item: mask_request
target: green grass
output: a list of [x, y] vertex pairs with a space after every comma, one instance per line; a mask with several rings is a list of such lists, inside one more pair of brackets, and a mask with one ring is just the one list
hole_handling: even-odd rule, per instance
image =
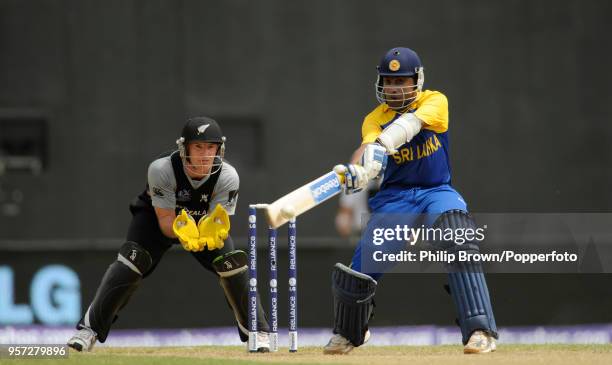
[[500, 344], [497, 352], [491, 354], [473, 355], [463, 355], [461, 346], [430, 346], [416, 347], [410, 346], [370, 347], [366, 346], [355, 350], [348, 355], [332, 356], [322, 355], [320, 347], [311, 347], [301, 348], [297, 354], [289, 354], [285, 348], [276, 353], [260, 354], [248, 354], [243, 347], [215, 347], [211, 346], [191, 347], [139, 348], [97, 348], [91, 353], [70, 352], [68, 359], [36, 359], [0, 360], [1, 364], [58, 364], [62, 365], [79, 364], [95, 365], [110, 364], [138, 365], [143, 364], [185, 365], [200, 364], [204, 365], [215, 364], [321, 364], [372, 364], [376, 365], [413, 364], [441, 365], [460, 364], [539, 364], [546, 365], [569, 364], [612, 364], [612, 344], [608, 345], [506, 345]]

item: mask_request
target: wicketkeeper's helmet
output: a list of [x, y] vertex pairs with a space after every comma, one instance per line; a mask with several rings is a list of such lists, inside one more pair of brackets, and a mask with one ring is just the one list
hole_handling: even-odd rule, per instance
[[176, 141], [183, 163], [192, 165], [187, 154], [187, 145], [192, 142], [203, 142], [214, 143], [219, 145], [210, 174], [213, 174], [221, 168], [222, 161], [225, 151], [225, 144], [226, 138], [223, 134], [220, 126], [214, 119], [203, 116], [188, 119], [182, 130], [181, 136]]

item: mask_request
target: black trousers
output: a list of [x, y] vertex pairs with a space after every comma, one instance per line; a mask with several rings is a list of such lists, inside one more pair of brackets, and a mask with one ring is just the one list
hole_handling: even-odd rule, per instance
[[[98, 288], [96, 295], [87, 311], [78, 323], [77, 328], [88, 326], [92, 328], [98, 335], [100, 342], [105, 341], [112, 324], [117, 318], [117, 314], [128, 302], [133, 293], [138, 287], [142, 279], [129, 268], [115, 260], [107, 270]], [[165, 252], [173, 245], [180, 244], [178, 240], [168, 238], [161, 232], [155, 212], [151, 207], [142, 207], [131, 205], [130, 209], [133, 215], [127, 234], [127, 241], [135, 242], [147, 251], [151, 257], [152, 263], [148, 270], [142, 273], [144, 279], [154, 271]], [[234, 249], [233, 242], [229, 236], [225, 241], [224, 248], [212, 250], [205, 249], [199, 252], [191, 252], [197, 261], [209, 271], [218, 276], [212, 265], [212, 261], [219, 256]], [[244, 287], [246, 288], [248, 284], [245, 277]]]

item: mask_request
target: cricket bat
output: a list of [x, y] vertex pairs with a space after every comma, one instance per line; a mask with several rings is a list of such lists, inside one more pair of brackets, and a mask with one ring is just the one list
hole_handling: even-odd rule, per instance
[[333, 170], [280, 198], [267, 206], [266, 213], [269, 225], [274, 228], [278, 228], [293, 218], [305, 212], [342, 192], [342, 185], [344, 181], [344, 176], [336, 174]]

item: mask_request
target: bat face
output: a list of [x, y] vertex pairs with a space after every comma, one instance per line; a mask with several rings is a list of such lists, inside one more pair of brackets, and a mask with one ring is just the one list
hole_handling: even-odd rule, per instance
[[[291, 217], [287, 216], [286, 212], [290, 210], [296, 216], [301, 214], [327, 200], [341, 192], [342, 188], [342, 178], [332, 171], [324, 175], [293, 191], [267, 206], [267, 212], [268, 222], [271, 227], [277, 228], [287, 222]], [[291, 208], [283, 210], [286, 207]]]

